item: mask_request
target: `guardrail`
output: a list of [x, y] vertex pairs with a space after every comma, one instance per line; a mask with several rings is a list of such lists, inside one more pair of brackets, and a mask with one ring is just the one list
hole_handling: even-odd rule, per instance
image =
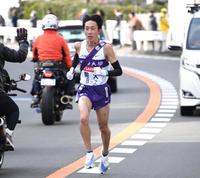
[[[165, 32], [157, 31], [141, 30], [137, 30], [133, 32], [134, 39], [136, 42], [137, 50], [143, 50], [145, 51], [152, 50], [150, 46], [150, 43], [158, 46], [158, 44], [159, 44], [158, 50], [161, 51], [165, 50], [166, 45], [165, 44], [167, 40], [167, 33]], [[159, 43], [157, 44], [155, 43]], [[155, 50], [154, 48], [153, 50]]]

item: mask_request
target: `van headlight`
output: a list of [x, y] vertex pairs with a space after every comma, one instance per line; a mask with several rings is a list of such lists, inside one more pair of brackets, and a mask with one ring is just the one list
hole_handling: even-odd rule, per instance
[[192, 93], [192, 92], [184, 90], [182, 90], [182, 96], [185, 98], [192, 99], [196, 98]]

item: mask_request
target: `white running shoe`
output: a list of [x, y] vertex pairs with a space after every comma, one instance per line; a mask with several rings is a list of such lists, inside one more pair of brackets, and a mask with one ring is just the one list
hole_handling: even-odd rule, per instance
[[86, 169], [90, 169], [90, 168], [94, 167], [94, 156], [93, 152], [89, 152], [91, 153], [87, 153], [86, 156], [85, 167]]
[[103, 156], [102, 154], [101, 159], [101, 161], [99, 166], [100, 168], [100, 173], [103, 174], [109, 169], [109, 165], [108, 154], [107, 156]]

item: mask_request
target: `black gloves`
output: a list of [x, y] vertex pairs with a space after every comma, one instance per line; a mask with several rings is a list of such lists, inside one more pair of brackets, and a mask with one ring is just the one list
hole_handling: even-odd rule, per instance
[[27, 40], [27, 29], [23, 28], [18, 28], [17, 31], [17, 35], [16, 40], [19, 42], [17, 43], [26, 42], [28, 43]]

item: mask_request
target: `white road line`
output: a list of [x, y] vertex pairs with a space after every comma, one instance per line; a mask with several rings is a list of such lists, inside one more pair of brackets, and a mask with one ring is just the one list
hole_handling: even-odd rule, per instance
[[170, 98], [177, 99], [179, 97], [176, 95], [170, 95], [166, 94], [164, 95], [163, 93], [162, 98], [165, 99]]
[[163, 98], [162, 101], [165, 102], [173, 102], [171, 101], [177, 102], [179, 100], [175, 99], [171, 98], [173, 99], [167, 99]]
[[[173, 85], [169, 82], [168, 81], [169, 86], [167, 86], [167, 87], [163, 85], [161, 87], [163, 92], [164, 91], [176, 91], [176, 90]], [[165, 79], [165, 81], [166, 81], [166, 80]]]
[[[162, 90], [162, 92], [176, 92], [176, 89], [173, 87], [171, 83], [168, 84], [172, 86], [167, 88], [161, 86]], [[169, 90], [169, 88], [170, 88], [170, 89]]]
[[100, 172], [99, 167], [94, 167], [90, 169], [83, 168], [76, 173], [86, 173], [89, 174], [87, 173], [94, 174], [100, 174]]
[[140, 146], [144, 145], [147, 141], [143, 141], [133, 140], [127, 140], [123, 142], [122, 141], [121, 145], [125, 145], [134, 146]]
[[173, 117], [175, 115], [173, 114], [162, 113], [158, 113], [154, 115], [156, 116], [154, 117]]
[[[125, 157], [118, 157], [110, 156], [108, 157], [109, 163], [119, 163], [125, 159]], [[99, 162], [102, 160], [100, 158], [95, 161], [95, 162]]]
[[173, 105], [177, 106], [178, 105], [178, 101], [176, 101], [174, 102], [175, 101], [171, 102], [167, 101], [169, 102], [164, 101], [166, 102], [162, 101], [161, 104], [162, 105]]
[[164, 92], [163, 91], [162, 96], [173, 96], [171, 97], [176, 96], [178, 97], [177, 93], [175, 92]]
[[175, 91], [168, 91], [170, 92], [165, 91], [163, 93], [162, 91], [162, 96], [166, 95], [171, 96], [177, 96], [177, 92]]
[[141, 128], [139, 131], [139, 133], [157, 133], [161, 132], [161, 129], [159, 128]]
[[[76, 172], [78, 173], [86, 173], [95, 174], [99, 174], [100, 173], [99, 169], [98, 164], [97, 165], [95, 164], [95, 167], [94, 167], [90, 169], [83, 168], [80, 170]], [[109, 163], [119, 163], [125, 159], [125, 157], [109, 157]], [[97, 163], [99, 163], [100, 161], [100, 159], [99, 159], [94, 162]]]
[[170, 118], [152, 118], [151, 121], [156, 122], [168, 122], [172, 119]]
[[135, 139], [145, 139], [149, 140], [153, 138], [155, 135], [153, 134], [135, 134], [130, 138]]
[[111, 150], [110, 153], [123, 153], [128, 154], [133, 153], [138, 149], [130, 148], [115, 148]]
[[160, 109], [177, 109], [178, 106], [176, 105], [172, 106], [168, 105], [162, 105], [161, 104]]
[[174, 110], [170, 109], [160, 109], [159, 108], [158, 113], [175, 113], [177, 111], [173, 109]]
[[150, 122], [146, 124], [145, 123], [145, 127], [152, 127], [157, 128], [164, 127], [168, 124], [166, 123], [155, 123], [151, 122], [153, 123]]
[[161, 92], [163, 96], [164, 94], [171, 95], [177, 95], [177, 93], [175, 89], [169, 90], [165, 90], [163, 87]]
[[160, 86], [163, 92], [164, 91], [175, 91], [173, 86], [171, 86], [171, 84], [169, 82], [165, 84], [161, 82], [160, 83], [161, 86]]

